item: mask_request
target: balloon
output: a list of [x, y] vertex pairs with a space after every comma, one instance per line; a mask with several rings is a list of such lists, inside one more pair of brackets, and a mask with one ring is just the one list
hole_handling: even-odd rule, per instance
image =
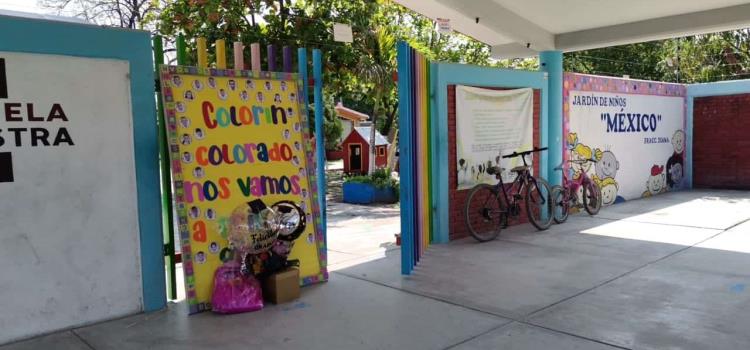
[[228, 239], [236, 249], [247, 254], [256, 254], [267, 251], [273, 244], [277, 237], [279, 230], [279, 223], [277, 214], [270, 208], [265, 207], [265, 204], [257, 200], [252, 202], [243, 204], [234, 209], [231, 214], [229, 220], [230, 225], [229, 230]]
[[303, 233], [306, 227], [306, 220], [304, 212], [298, 205], [290, 201], [281, 201], [274, 204], [272, 208], [278, 216], [279, 222], [279, 230], [278, 239], [285, 241], [293, 241]]

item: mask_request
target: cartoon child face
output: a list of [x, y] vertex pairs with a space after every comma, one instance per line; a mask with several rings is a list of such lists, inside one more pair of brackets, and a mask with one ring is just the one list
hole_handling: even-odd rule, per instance
[[674, 148], [675, 153], [679, 154], [683, 152], [685, 147], [685, 133], [681, 130], [676, 130], [672, 138], [672, 144]]
[[189, 127], [190, 123], [189, 119], [186, 117], [181, 117], [180, 120], [180, 124], [185, 128]]
[[683, 171], [682, 164], [676, 163], [677, 164], [673, 164], [669, 170], [672, 181], [675, 185], [675, 186], [679, 186], [683, 177]]
[[200, 264], [202, 264], [206, 262], [206, 257], [204, 252], [201, 251], [196, 254], [196, 261]]
[[615, 178], [617, 171], [619, 168], [619, 163], [616, 158], [614, 154], [610, 151], [606, 151], [602, 153], [602, 154], [600, 159], [596, 162], [595, 168], [596, 174], [598, 178], [603, 179], [608, 177]]
[[[582, 144], [578, 144], [571, 152], [571, 160], [576, 161], [580, 161], [592, 158], [592, 153], [591, 148]], [[579, 163], [575, 162], [570, 164], [572, 169], [573, 169], [574, 173], [578, 175], [582, 172], [588, 173], [591, 167], [591, 162], [583, 162]]]
[[245, 85], [246, 89], [254, 89], [254, 82], [251, 80], [246, 80]]
[[179, 76], [173, 76], [173, 84], [178, 87], [181, 86], [182, 82], [181, 77]]
[[617, 190], [618, 192], [617, 183], [607, 181], [602, 183], [601, 191], [602, 197], [602, 205], [608, 206], [614, 203], [617, 197]]
[[208, 84], [211, 88], [215, 88], [216, 86], [216, 82], [214, 77], [209, 77], [208, 80]]
[[265, 84], [265, 89], [267, 90], [271, 90], [271, 83], [268, 81], [266, 81]]
[[236, 84], [235, 80], [229, 80], [228, 84], [230, 89], [234, 91], [236, 88]]
[[651, 175], [647, 182], [647, 187], [648, 191], [652, 194], [658, 194], [663, 188], [665, 184], [665, 175], [663, 172], [663, 166], [654, 165], [651, 171]]

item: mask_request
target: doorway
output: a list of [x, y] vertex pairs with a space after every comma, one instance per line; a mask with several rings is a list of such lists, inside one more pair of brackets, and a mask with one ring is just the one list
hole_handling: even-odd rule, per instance
[[362, 146], [359, 144], [349, 144], [349, 157], [350, 171], [355, 172], [353, 171], [358, 171], [362, 169], [362, 154], [361, 150]]

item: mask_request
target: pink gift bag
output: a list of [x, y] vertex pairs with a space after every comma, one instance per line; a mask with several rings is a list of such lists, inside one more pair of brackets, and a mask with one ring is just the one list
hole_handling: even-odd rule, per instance
[[232, 262], [220, 266], [216, 271], [214, 278], [214, 287], [211, 302], [213, 311], [219, 313], [230, 314], [256, 311], [263, 308], [262, 288], [258, 280], [251, 276], [247, 276], [242, 275], [239, 264]]

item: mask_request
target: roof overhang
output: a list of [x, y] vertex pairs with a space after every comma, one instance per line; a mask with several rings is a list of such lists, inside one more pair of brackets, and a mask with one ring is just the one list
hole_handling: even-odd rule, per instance
[[404, 6], [431, 18], [449, 18], [454, 30], [470, 36], [491, 46], [493, 58], [529, 57], [546, 50], [573, 51], [738, 29], [750, 27], [750, 0], [632, 0], [628, 1], [614, 0], [570, 0], [566, 1], [546, 0], [395, 0]]

